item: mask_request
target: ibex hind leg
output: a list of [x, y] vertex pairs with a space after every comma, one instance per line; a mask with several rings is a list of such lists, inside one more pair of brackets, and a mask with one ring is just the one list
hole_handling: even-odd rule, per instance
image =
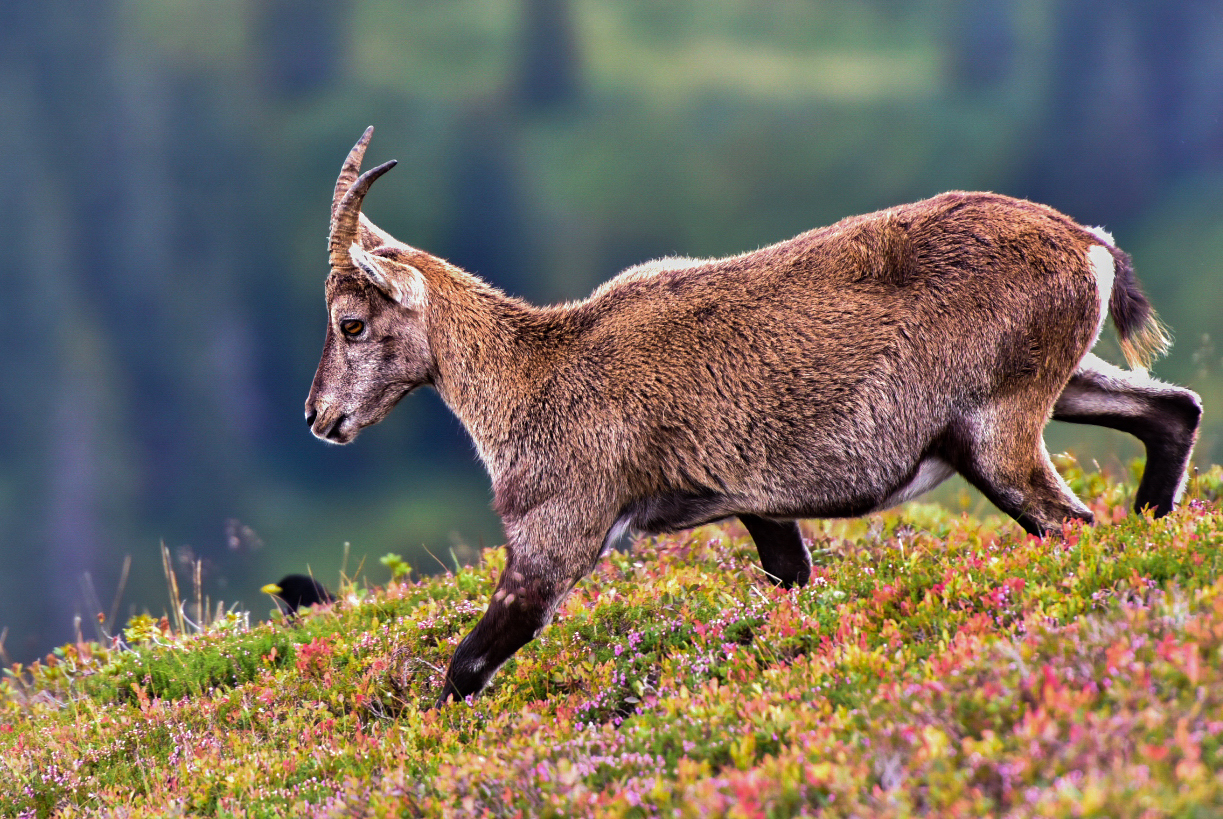
[[1093, 521], [1093, 514], [1073, 493], [1053, 467], [1043, 441], [1044, 412], [1025, 405], [1010, 395], [1010, 401], [982, 409], [972, 416], [964, 419], [950, 433], [942, 456], [1000, 509], [1015, 519], [1028, 533], [1041, 536], [1058, 531], [1065, 520]]
[[1147, 455], [1146, 465], [1135, 499], [1135, 510], [1151, 509], [1156, 516], [1165, 515], [1172, 510], [1184, 486], [1188, 463], [1197, 437], [1201, 414], [1200, 398], [1192, 391], [1156, 380], [1141, 372], [1122, 370], [1089, 353], [1083, 360], [1054, 405], [1053, 420], [1097, 425], [1128, 432], [1143, 442]]
[[739, 518], [753, 539], [765, 571], [774, 584], [787, 588], [806, 585], [811, 573], [811, 556], [803, 542], [797, 521], [780, 521], [742, 513]]

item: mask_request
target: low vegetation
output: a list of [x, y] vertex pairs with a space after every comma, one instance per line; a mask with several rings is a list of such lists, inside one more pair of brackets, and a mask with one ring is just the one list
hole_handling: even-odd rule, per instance
[[230, 613], [201, 628], [180, 617], [135, 618], [112, 644], [68, 644], [32, 667], [11, 666], [0, 690], [0, 815], [225, 816], [471, 815], [504, 816], [1210, 816], [1223, 809], [1223, 475], [1218, 467], [1192, 481], [1186, 504], [1161, 521], [1125, 513], [1132, 488], [1065, 466], [1067, 476], [1102, 524], [1066, 527], [1060, 539], [1037, 540], [998, 518], [977, 519], [925, 504], [866, 520], [805, 523], [818, 567], [806, 588], [786, 592], [765, 583], [747, 534], [733, 524], [640, 541], [628, 553], [613, 553], [579, 586], [543, 636], [508, 663], [483, 697], [438, 711], [426, 710], [440, 688], [442, 666], [484, 607], [505, 557], [486, 550], [481, 564], [441, 576], [418, 578], [403, 565], [386, 587], [342, 583], [340, 603], [292, 618], [249, 626], [247, 617]]

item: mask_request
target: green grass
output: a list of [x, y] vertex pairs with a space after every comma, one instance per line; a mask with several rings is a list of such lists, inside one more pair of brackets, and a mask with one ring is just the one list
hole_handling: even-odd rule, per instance
[[481, 612], [504, 560], [498, 549], [457, 574], [360, 589], [345, 583], [343, 602], [297, 620], [254, 625], [233, 616], [186, 634], [150, 617], [129, 623], [123, 645], [67, 645], [33, 667], [11, 667], [0, 690], [0, 815], [164, 815], [170, 811], [212, 816], [463, 815], [516, 816], [1215, 816], [1223, 809], [1223, 478], [1219, 467], [1194, 481], [1184, 507], [1159, 522], [1125, 513], [1130, 489], [1064, 464], [1068, 477], [1103, 522], [1097, 527], [1068, 526], [1061, 539], [1028, 539], [1010, 522], [957, 516], [933, 505], [912, 505], [896, 515], [805, 524], [818, 565], [807, 588], [786, 592], [765, 584], [750, 539], [735, 524], [640, 541], [627, 553], [613, 553], [575, 591], [549, 629], [505, 667], [485, 694], [471, 703], [428, 712], [450, 653]]

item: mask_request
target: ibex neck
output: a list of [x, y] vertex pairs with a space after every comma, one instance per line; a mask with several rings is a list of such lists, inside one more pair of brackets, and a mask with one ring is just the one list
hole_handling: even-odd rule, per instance
[[509, 428], [544, 363], [531, 340], [539, 336], [533, 329], [540, 319], [539, 311], [525, 303], [509, 297], [473, 277], [457, 287], [431, 295], [429, 341], [435, 364], [434, 385], [443, 400], [459, 419], [473, 439], [482, 460], [490, 471], [495, 471], [499, 452], [509, 437]]

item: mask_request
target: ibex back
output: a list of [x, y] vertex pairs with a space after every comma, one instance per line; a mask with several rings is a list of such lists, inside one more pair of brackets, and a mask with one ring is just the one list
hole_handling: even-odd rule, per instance
[[[1102, 230], [1085, 228], [1049, 207], [987, 193], [953, 193], [840, 222], [754, 252], [718, 260], [664, 259], [626, 270], [579, 303], [539, 308], [512, 298], [441, 259], [396, 241], [359, 213], [368, 188], [393, 162], [358, 175], [371, 128], [351, 151], [334, 190], [327, 289], [329, 320], [322, 358], [306, 404], [307, 421], [320, 439], [346, 444], [422, 383], [432, 385], [469, 432], [490, 475], [507, 537], [507, 564], [488, 609], [452, 658], [439, 702], [479, 692], [500, 665], [546, 625], [563, 599], [622, 531], [667, 532], [737, 515], [755, 541], [764, 570], [783, 587], [807, 582], [811, 563], [795, 519], [862, 515], [912, 498], [958, 472], [1028, 531], [1037, 535], [1060, 529], [1063, 521], [1093, 519], [1051, 466], [1041, 433], [1049, 418], [1121, 429], [1144, 441], [1148, 461], [1134, 504], [1159, 516], [1172, 510], [1183, 484], [1200, 417], [1200, 399], [1188, 390], [1154, 380], [1142, 368], [1168, 344], [1125, 255]], [[1110, 311], [1131, 369], [1116, 368], [1089, 353]]]

